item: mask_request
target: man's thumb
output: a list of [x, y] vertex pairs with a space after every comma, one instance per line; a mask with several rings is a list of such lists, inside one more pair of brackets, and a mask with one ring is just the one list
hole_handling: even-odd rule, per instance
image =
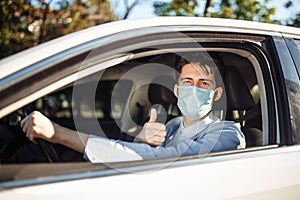
[[150, 118], [148, 122], [155, 122], [157, 118], [157, 112], [155, 108], [152, 108], [150, 112]]

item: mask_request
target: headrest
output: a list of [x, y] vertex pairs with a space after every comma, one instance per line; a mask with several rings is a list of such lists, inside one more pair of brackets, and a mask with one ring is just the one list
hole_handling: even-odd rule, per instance
[[247, 110], [254, 107], [255, 103], [249, 89], [246, 84], [238, 70], [234, 67], [228, 67], [225, 72], [224, 78], [224, 82], [225, 86], [228, 105], [227, 109], [240, 110]]
[[152, 82], [149, 87], [148, 93], [149, 101], [153, 104], [175, 104], [177, 103], [177, 99], [173, 92], [173, 90], [175, 83], [176, 83], [174, 78], [171, 76], [163, 75], [165, 76], [159, 76], [153, 79]]

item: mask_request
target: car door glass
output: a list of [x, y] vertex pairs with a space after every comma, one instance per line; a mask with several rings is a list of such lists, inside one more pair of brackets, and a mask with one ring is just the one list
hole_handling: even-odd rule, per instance
[[298, 71], [298, 81], [294, 83], [293, 91], [295, 91], [294, 96], [292, 104], [295, 111], [293, 116], [294, 122], [293, 127], [296, 141], [299, 145], [300, 141], [300, 126], [299, 128], [300, 120], [300, 109], [299, 105], [300, 91], [300, 83], [299, 79], [300, 71], [300, 40], [297, 40], [295, 39], [293, 40], [295, 45], [291, 46], [293, 47], [288, 46], [293, 50], [291, 50], [292, 56]]
[[[300, 90], [300, 82], [299, 78], [300, 68], [300, 39], [285, 38], [285, 41], [288, 47], [292, 57], [294, 64], [294, 65], [287, 67], [285, 67], [291, 71], [298, 71], [296, 72], [295, 72], [293, 78], [291, 79], [286, 80], [287, 87], [289, 98], [291, 117], [292, 130], [294, 135], [294, 142], [298, 144], [300, 143], [300, 130], [299, 126], [300, 122], [300, 110], [299, 106]], [[298, 77], [297, 75], [298, 72]]]
[[298, 75], [300, 75], [300, 40], [292, 40], [295, 42], [295, 46], [292, 47], [292, 55], [298, 71]]

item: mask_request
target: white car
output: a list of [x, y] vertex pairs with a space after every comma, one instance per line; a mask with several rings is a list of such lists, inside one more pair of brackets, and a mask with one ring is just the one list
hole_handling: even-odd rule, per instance
[[[48, 42], [4, 59], [0, 61], [0, 141], [1, 157], [0, 180], [0, 199], [53, 199], [57, 198], [78, 199], [221, 199], [298, 199], [300, 194], [300, 83], [299, 79], [300, 67], [300, 29], [276, 25], [224, 19], [182, 17], [158, 17], [156, 18], [118, 21], [83, 30]], [[224, 66], [221, 72], [226, 93], [218, 104], [214, 105], [214, 114], [222, 119], [233, 120], [240, 123], [248, 146], [244, 149], [173, 158], [93, 164], [85, 161], [83, 155], [60, 145], [52, 145], [43, 141], [33, 148], [43, 148], [44, 160], [24, 156], [20, 152], [32, 145], [20, 128], [18, 123], [33, 109], [38, 110], [54, 121], [66, 127], [83, 132], [97, 134], [111, 138], [132, 141], [148, 118], [149, 109], [154, 105], [159, 111], [159, 120], [164, 123], [170, 119], [180, 115], [173, 93], [174, 73], [178, 57], [199, 51], [219, 57]]]

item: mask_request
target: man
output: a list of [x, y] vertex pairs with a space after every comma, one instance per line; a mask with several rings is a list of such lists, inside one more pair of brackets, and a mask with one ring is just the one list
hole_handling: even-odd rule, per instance
[[21, 126], [26, 135], [31, 141], [35, 142], [35, 138], [42, 138], [51, 142], [61, 144], [73, 149], [84, 154], [85, 158], [92, 162], [109, 162], [157, 158], [174, 157], [185, 155], [202, 154], [212, 152], [236, 149], [245, 147], [245, 141], [244, 136], [240, 130], [239, 124], [228, 121], [221, 121], [211, 113], [213, 103], [221, 98], [223, 90], [220, 86], [220, 76], [218, 76], [218, 69], [214, 60], [205, 53], [202, 53], [187, 60], [183, 59], [179, 62], [178, 69], [179, 73], [178, 82], [174, 87], [174, 93], [178, 100], [178, 106], [182, 113], [182, 116], [171, 120], [166, 125], [156, 122], [157, 114], [155, 110], [151, 110], [150, 120], [145, 125], [133, 142], [125, 142], [77, 132], [63, 127], [52, 122], [42, 114], [36, 111], [22, 121]]

